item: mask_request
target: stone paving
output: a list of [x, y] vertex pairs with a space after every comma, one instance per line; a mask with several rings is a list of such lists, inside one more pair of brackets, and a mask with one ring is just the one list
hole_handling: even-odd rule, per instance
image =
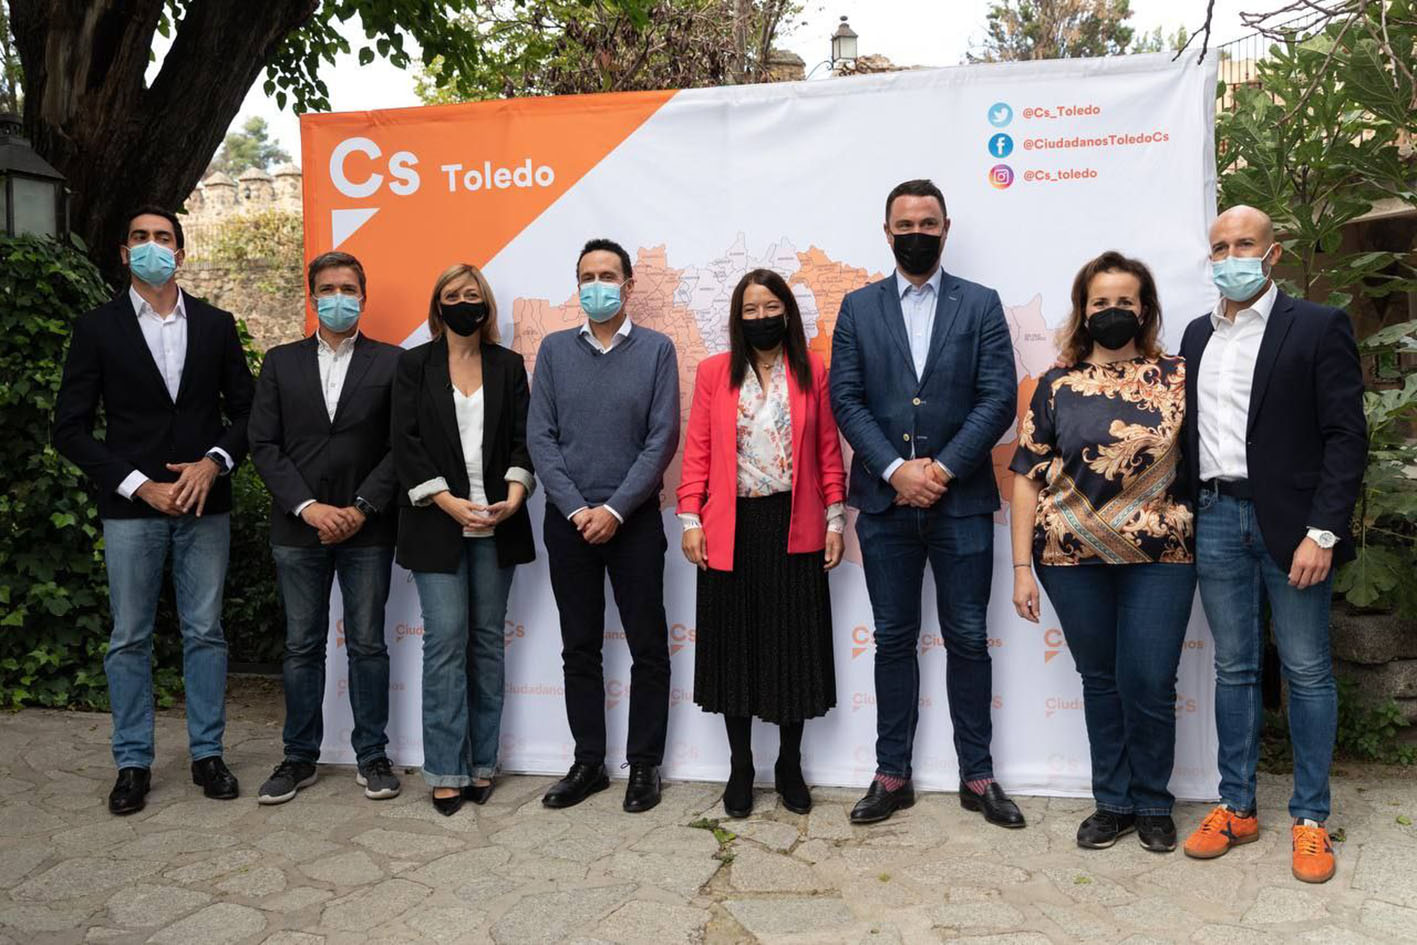
[[[1417, 779], [1382, 770], [1360, 770], [1335, 780], [1335, 827], [1344, 829], [1336, 879], [1319, 888], [1289, 878], [1284, 779], [1261, 779], [1262, 840], [1209, 863], [1147, 853], [1131, 837], [1109, 851], [1081, 851], [1073, 843], [1074, 830], [1091, 805], [1079, 800], [1021, 798], [1029, 829], [1001, 831], [960, 810], [954, 795], [926, 794], [914, 809], [872, 828], [851, 827], [846, 815], [856, 791], [817, 790], [811, 816], [793, 815], [760, 790], [755, 817], [714, 832], [719, 785], [672, 782], [657, 810], [635, 817], [619, 811], [623, 781], [576, 809], [549, 812], [538, 803], [549, 777], [505, 777], [487, 807], [468, 805], [451, 819], [436, 814], [416, 773], [404, 774], [406, 793], [392, 801], [365, 801], [348, 768], [322, 767], [320, 781], [286, 806], [260, 807], [253, 794], [279, 752], [279, 722], [232, 713], [226, 752], [246, 795], [233, 803], [205, 800], [187, 776], [181, 716], [161, 712], [153, 790], [146, 811], [122, 820], [106, 814], [105, 799], [112, 780], [107, 715], [30, 710], [0, 717], [0, 945], [95, 942], [170, 945], [317, 945], [321, 943], [455, 943], [615, 945], [915, 945], [1057, 945], [1071, 943], [1239, 945], [1417, 943]], [[1177, 810], [1183, 829], [1197, 822], [1205, 807], [1188, 803]]]

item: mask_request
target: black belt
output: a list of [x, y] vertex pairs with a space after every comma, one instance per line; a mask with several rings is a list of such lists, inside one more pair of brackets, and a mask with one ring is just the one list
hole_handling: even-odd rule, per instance
[[1233, 480], [1214, 479], [1201, 482], [1201, 491], [1212, 491], [1235, 499], [1253, 500], [1253, 493], [1249, 480]]

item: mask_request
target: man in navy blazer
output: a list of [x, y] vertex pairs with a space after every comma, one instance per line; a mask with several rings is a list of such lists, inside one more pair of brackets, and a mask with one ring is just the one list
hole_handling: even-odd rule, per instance
[[911, 763], [920, 689], [917, 657], [924, 569], [928, 561], [935, 578], [939, 616], [947, 654], [946, 685], [961, 780], [961, 805], [1004, 827], [1023, 827], [1023, 815], [993, 779], [991, 740], [992, 670], [985, 629], [993, 565], [993, 513], [1001, 506], [990, 459], [992, 448], [1017, 415], [1017, 381], [1012, 341], [997, 292], [944, 272], [939, 262], [950, 223], [941, 191], [928, 179], [900, 183], [887, 197], [885, 233], [898, 265], [893, 275], [849, 294], [843, 301], [834, 332], [830, 378], [831, 398], [838, 425], [854, 451], [847, 502], [858, 509], [857, 531], [875, 621], [877, 728], [877, 777], [850, 815], [853, 823], [877, 822], [914, 803]]
[[1184, 851], [1194, 858], [1216, 858], [1235, 844], [1257, 839], [1256, 778], [1262, 710], [1260, 683], [1264, 606], [1267, 601], [1288, 694], [1288, 711], [1294, 758], [1294, 788], [1291, 796], [1293, 875], [1307, 882], [1324, 882], [1334, 874], [1333, 852], [1324, 824], [1330, 810], [1328, 775], [1336, 732], [1337, 700], [1329, 646], [1329, 617], [1334, 565], [1354, 557], [1350, 523], [1366, 464], [1367, 433], [1362, 404], [1363, 378], [1351, 321], [1343, 310], [1290, 297], [1278, 289], [1270, 275], [1282, 252], [1268, 215], [1243, 205], [1219, 214], [1210, 233], [1213, 278], [1222, 296], [1215, 310], [1190, 322], [1180, 348], [1188, 366], [1185, 471], [1196, 500], [1198, 585], [1215, 644], [1218, 752], [1221, 803], [1189, 838]]
[[[103, 531], [113, 624], [104, 663], [112, 709], [112, 750], [119, 773], [108, 801], [113, 815], [133, 814], [144, 807], [154, 755], [154, 717], [151, 661], [153, 626], [169, 555], [183, 646], [183, 671], [192, 779], [209, 798], [235, 799], [239, 783], [223, 761], [227, 648], [219, 616], [229, 553], [230, 473], [245, 455], [253, 383], [233, 316], [181, 291], [174, 276], [185, 256], [183, 231], [175, 213], [148, 205], [130, 215], [118, 250], [132, 277], [126, 291], [75, 321], [53, 417], [52, 438], [55, 449], [80, 468], [94, 488]], [[106, 424], [101, 438], [94, 433], [100, 409]]]

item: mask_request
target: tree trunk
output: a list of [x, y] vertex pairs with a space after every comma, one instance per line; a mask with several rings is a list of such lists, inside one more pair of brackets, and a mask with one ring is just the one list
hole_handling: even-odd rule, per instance
[[25, 73], [24, 125], [36, 151], [68, 177], [71, 229], [86, 242], [90, 256], [117, 283], [126, 282], [116, 256], [131, 209], [147, 202], [177, 209], [195, 187], [257, 76], [287, 35], [313, 14], [319, 0], [205, 0], [187, 4], [185, 16], [174, 26], [174, 40], [151, 87], [143, 79], [165, 0], [9, 0], [13, 33]]

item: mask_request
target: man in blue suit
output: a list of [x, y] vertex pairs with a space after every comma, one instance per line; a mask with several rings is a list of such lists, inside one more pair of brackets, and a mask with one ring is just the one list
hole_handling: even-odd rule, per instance
[[875, 679], [877, 703], [877, 773], [866, 795], [850, 812], [853, 823], [875, 823], [914, 803], [911, 763], [920, 687], [917, 647], [921, 624], [923, 575], [927, 561], [935, 577], [938, 610], [947, 656], [946, 685], [961, 780], [960, 804], [1000, 826], [1023, 827], [1025, 818], [992, 777], [991, 738], [992, 675], [986, 627], [993, 563], [993, 513], [1001, 506], [990, 459], [992, 447], [1016, 417], [1017, 381], [1011, 337], [997, 292], [944, 272], [939, 263], [950, 223], [941, 191], [929, 180], [911, 180], [896, 186], [887, 197], [885, 233], [898, 265], [895, 274], [845, 296], [834, 332], [830, 378], [831, 398], [838, 425], [854, 451], [847, 502], [860, 511], [856, 527], [875, 621]]

